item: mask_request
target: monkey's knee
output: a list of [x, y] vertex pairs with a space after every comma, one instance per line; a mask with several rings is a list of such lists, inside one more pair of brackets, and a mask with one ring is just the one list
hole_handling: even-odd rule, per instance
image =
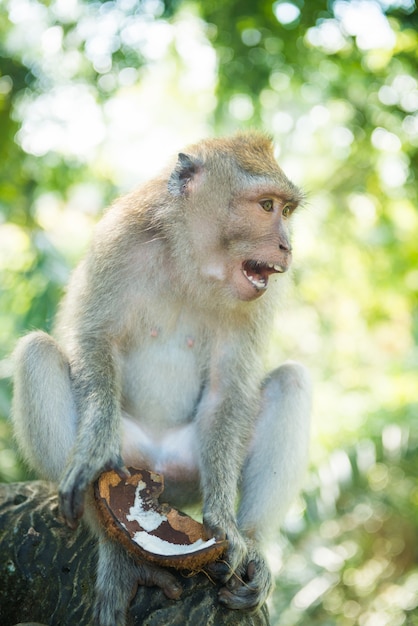
[[36, 331], [22, 338], [18, 343], [13, 356], [14, 364], [14, 390], [12, 408], [12, 417], [15, 435], [21, 450], [29, 465], [46, 478], [57, 480], [62, 470], [70, 448], [75, 438], [76, 411], [70, 383], [69, 366], [67, 358], [53, 338], [41, 331]]
[[[45, 366], [49, 369], [58, 366], [59, 369], [68, 369], [68, 364], [67, 359], [54, 339], [49, 335], [42, 331], [34, 331], [23, 337], [19, 341], [13, 354], [14, 367], [15, 373], [15, 381], [19, 382], [19, 375], [23, 375], [27, 377], [39, 376], [39, 369]], [[42, 376], [44, 379], [47, 372], [42, 371]], [[24, 382], [30, 382], [30, 378]]]
[[262, 394], [265, 401], [274, 403], [281, 400], [285, 396], [302, 397], [310, 402], [312, 394], [312, 387], [311, 378], [308, 369], [303, 365], [297, 362], [292, 361], [288, 361], [273, 371], [264, 379], [262, 387]]

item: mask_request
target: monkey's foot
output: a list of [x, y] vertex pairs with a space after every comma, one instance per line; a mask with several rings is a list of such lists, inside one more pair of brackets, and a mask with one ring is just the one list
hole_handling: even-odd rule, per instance
[[[116, 585], [111, 589], [97, 589], [96, 601], [94, 611], [95, 622], [96, 626], [125, 626], [126, 622], [126, 615], [130, 600], [134, 594], [134, 592], [127, 593], [127, 589], [132, 589], [132, 586], [124, 587]], [[149, 587], [156, 586], [160, 588], [169, 599], [175, 600], [179, 599], [182, 593], [182, 589], [178, 584], [174, 576], [161, 568], [148, 564], [136, 568], [136, 583], [141, 586], [145, 586]]]
[[244, 569], [234, 573], [225, 586], [220, 589], [219, 594], [219, 601], [227, 607], [231, 609], [238, 609], [245, 610], [254, 609], [263, 605], [270, 593], [273, 587], [272, 577], [268, 567], [264, 559], [259, 553], [252, 554]]
[[95, 605], [94, 609], [95, 621], [96, 626], [125, 626], [128, 608], [138, 586], [159, 587], [169, 599], [176, 600], [181, 596], [183, 590], [173, 574], [163, 568], [148, 562], [135, 562], [121, 545], [102, 537], [98, 547], [99, 553], [99, 559], [97, 572]]

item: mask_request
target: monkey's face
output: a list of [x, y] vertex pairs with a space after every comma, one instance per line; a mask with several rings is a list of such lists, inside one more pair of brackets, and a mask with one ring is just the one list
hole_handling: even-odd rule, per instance
[[291, 265], [291, 246], [289, 236], [289, 220], [297, 204], [296, 200], [290, 200], [275, 190], [270, 189], [236, 194], [226, 211], [218, 211], [217, 219], [200, 230], [206, 235], [198, 243], [201, 270], [205, 277], [220, 284], [236, 299], [243, 301], [255, 300], [267, 291], [272, 275], [285, 273]]
[[[268, 288], [270, 277], [275, 274], [282, 274], [289, 269], [291, 262], [291, 246], [289, 236], [289, 219], [296, 206], [296, 202], [288, 200], [276, 191], [267, 190], [239, 197], [232, 203], [229, 249], [233, 270], [231, 275], [232, 285], [236, 292], [236, 296], [241, 300], [253, 300], [262, 295]], [[237, 222], [242, 226], [236, 230]]]

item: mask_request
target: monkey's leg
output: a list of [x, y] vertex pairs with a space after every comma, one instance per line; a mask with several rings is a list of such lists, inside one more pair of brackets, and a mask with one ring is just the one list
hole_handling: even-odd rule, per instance
[[261, 408], [252, 442], [243, 470], [241, 489], [241, 504], [238, 515], [239, 528], [245, 533], [257, 539], [263, 539], [273, 530], [279, 526], [292, 500], [298, 491], [305, 472], [307, 463], [310, 431], [311, 391], [310, 377], [304, 366], [293, 362], [288, 362], [272, 372], [263, 383]]
[[54, 339], [44, 332], [33, 332], [20, 340], [14, 353], [14, 391], [12, 414], [16, 438], [24, 456], [30, 465], [45, 478], [58, 481], [65, 466], [68, 455], [76, 437], [76, 411], [71, 388], [68, 360]]
[[311, 386], [309, 376], [305, 368], [297, 363], [286, 363], [271, 373], [263, 383], [261, 407], [248, 455], [243, 468], [240, 505], [238, 513], [238, 526], [243, 535], [248, 538], [248, 559], [224, 587], [220, 591], [220, 600], [230, 608], [249, 608], [263, 603], [272, 589], [271, 575], [259, 548], [260, 543], [279, 526], [292, 500], [299, 488], [307, 464], [310, 423], [311, 397]]

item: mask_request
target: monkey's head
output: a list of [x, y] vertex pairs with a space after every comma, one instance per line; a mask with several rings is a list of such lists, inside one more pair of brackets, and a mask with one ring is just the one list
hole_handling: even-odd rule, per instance
[[285, 175], [275, 160], [271, 140], [262, 134], [252, 132], [239, 134], [227, 139], [216, 139], [204, 141], [179, 154], [177, 163], [168, 180], [168, 189], [171, 196], [181, 208], [181, 227], [187, 235], [180, 252], [199, 274], [203, 282], [223, 290], [228, 296], [241, 301], [252, 301], [268, 290], [270, 276], [287, 272], [291, 262], [291, 248], [289, 226], [291, 216], [302, 199], [302, 193]]

